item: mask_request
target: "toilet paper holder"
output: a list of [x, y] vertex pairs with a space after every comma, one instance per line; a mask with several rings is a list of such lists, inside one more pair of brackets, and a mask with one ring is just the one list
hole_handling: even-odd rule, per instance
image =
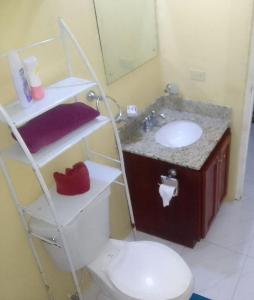
[[173, 195], [174, 197], [178, 196], [179, 190], [179, 185], [177, 177], [177, 173], [176, 170], [172, 169], [170, 169], [167, 176], [163, 175], [159, 176], [161, 177], [161, 183], [170, 186], [175, 187], [175, 191]]

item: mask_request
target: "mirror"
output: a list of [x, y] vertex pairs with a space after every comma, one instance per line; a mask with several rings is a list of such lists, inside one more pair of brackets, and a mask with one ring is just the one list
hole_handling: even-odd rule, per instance
[[158, 52], [156, 15], [155, 0], [94, 0], [94, 2], [101, 45], [107, 82], [111, 83], [116, 80], [125, 75], [156, 56]]

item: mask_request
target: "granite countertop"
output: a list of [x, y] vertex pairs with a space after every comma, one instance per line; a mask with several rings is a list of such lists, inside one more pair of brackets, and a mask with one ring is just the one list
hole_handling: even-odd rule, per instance
[[[226, 130], [230, 127], [231, 113], [231, 109], [226, 107], [196, 101], [184, 100], [179, 97], [174, 97], [161, 97], [134, 120], [129, 120], [119, 131], [123, 150], [133, 153], [167, 162], [197, 170], [200, 170], [207, 159]], [[159, 128], [171, 121], [176, 120], [188, 120], [193, 121], [200, 125], [203, 130], [203, 134], [199, 140], [193, 144], [185, 147], [177, 148], [169, 148], [161, 145], [156, 142], [154, 137]], [[158, 124], [150, 132], [145, 132], [142, 128], [142, 121], [147, 114], [154, 109], [159, 114], [164, 113], [167, 119], [158, 118]]]

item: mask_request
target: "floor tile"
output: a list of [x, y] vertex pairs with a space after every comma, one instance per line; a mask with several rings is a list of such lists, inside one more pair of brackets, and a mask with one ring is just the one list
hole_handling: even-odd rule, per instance
[[[243, 197], [243, 198], [240, 202], [241, 205], [243, 209], [247, 210], [248, 211], [253, 213], [253, 217], [254, 215], [254, 193], [253, 191], [253, 195]], [[254, 183], [253, 184], [254, 186]]]
[[243, 203], [240, 201], [235, 201], [233, 202], [223, 203], [223, 204], [210, 229], [205, 239], [205, 240], [213, 243], [217, 245], [239, 253], [246, 254], [250, 246], [252, 237], [254, 232], [254, 212], [243, 208]]
[[[200, 291], [200, 294], [203, 296], [213, 300], [232, 300], [234, 293], [235, 287], [238, 281], [240, 275], [240, 271], [236, 272], [238, 273], [233, 273], [230, 275], [223, 278], [221, 282], [218, 282], [209, 288], [208, 288], [204, 290]], [[243, 300], [245, 299], [240, 298], [237, 300]]]
[[101, 293], [100, 289], [93, 283], [95, 282], [91, 282], [91, 283], [88, 290], [85, 291], [84, 296], [86, 300], [95, 300], [99, 299], [99, 297]]
[[245, 256], [228, 250], [213, 244], [206, 241], [202, 241], [196, 245], [194, 249], [185, 248], [181, 254], [183, 258], [192, 270], [195, 281], [195, 292], [212, 299], [221, 300], [231, 300], [235, 286], [237, 282], [244, 262]]
[[254, 195], [254, 174], [251, 174], [250, 179], [248, 177], [248, 172], [246, 175], [244, 190], [243, 196], [248, 198], [252, 198]]
[[233, 300], [250, 300], [254, 299], [254, 259], [252, 258], [247, 258], [244, 265], [241, 275], [234, 294]]
[[251, 238], [251, 241], [249, 249], [248, 249], [246, 254], [249, 258], [250, 257], [254, 259], [254, 234]]

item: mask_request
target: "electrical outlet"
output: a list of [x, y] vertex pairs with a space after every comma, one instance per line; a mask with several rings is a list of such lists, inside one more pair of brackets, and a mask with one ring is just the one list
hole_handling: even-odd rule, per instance
[[190, 70], [190, 78], [191, 80], [204, 82], [206, 79], [206, 72], [201, 70]]

